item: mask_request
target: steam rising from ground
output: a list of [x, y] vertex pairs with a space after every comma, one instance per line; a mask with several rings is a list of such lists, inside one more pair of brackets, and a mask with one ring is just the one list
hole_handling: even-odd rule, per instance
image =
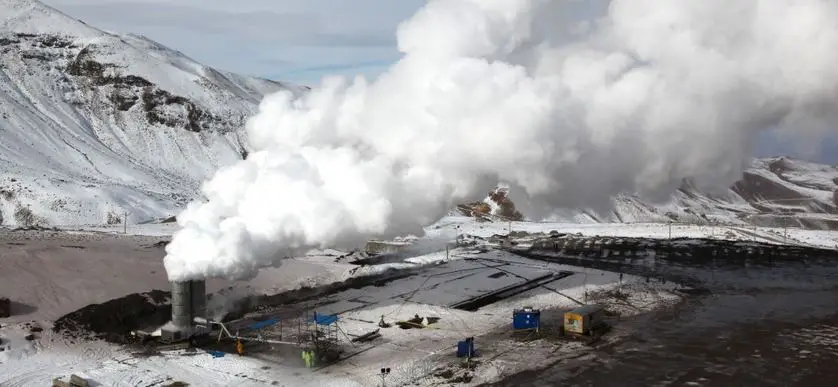
[[[509, 182], [516, 201], [532, 216], [557, 207], [608, 208], [609, 198], [618, 193], [636, 193], [650, 199], [664, 199], [688, 177], [700, 188], [726, 187], [739, 178], [757, 133], [771, 127], [802, 139], [831, 130], [828, 125], [835, 117], [838, 79], [838, 3], [818, 0], [612, 0], [604, 15], [583, 21], [569, 15], [584, 13], [587, 2], [532, 0], [433, 0], [398, 29], [398, 44], [405, 57], [374, 81], [331, 78], [299, 100], [284, 92], [267, 97], [247, 126], [253, 150], [245, 161], [219, 171], [203, 188], [208, 202], [193, 203], [177, 218], [182, 228], [167, 249], [166, 268], [171, 279], [211, 276], [244, 279], [263, 266], [279, 264], [282, 257], [319, 246], [355, 246], [368, 238], [422, 233], [422, 227], [438, 219], [456, 202], [478, 199], [497, 181]], [[577, 21], [557, 25], [558, 18]]]

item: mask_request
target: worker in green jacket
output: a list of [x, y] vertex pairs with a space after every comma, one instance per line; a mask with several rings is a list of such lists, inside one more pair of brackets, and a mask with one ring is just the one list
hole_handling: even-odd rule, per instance
[[307, 368], [312, 368], [314, 365], [315, 358], [314, 351], [304, 350], [302, 353], [302, 357], [304, 361]]

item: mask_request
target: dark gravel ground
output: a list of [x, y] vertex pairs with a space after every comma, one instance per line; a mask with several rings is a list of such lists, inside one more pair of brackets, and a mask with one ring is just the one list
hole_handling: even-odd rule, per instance
[[[62, 332], [72, 338], [93, 337], [120, 344], [130, 343], [134, 340], [131, 331], [160, 326], [171, 320], [170, 291], [153, 290], [148, 292], [131, 294], [99, 304], [91, 304], [61, 317], [56, 320], [53, 327], [54, 332]], [[239, 318], [250, 312], [314, 300], [325, 301], [332, 295], [349, 289], [370, 286], [381, 286], [388, 282], [411, 275], [411, 271], [392, 271], [373, 276], [355, 277], [348, 280], [316, 288], [304, 287], [272, 295], [265, 295], [241, 299], [221, 320], [228, 321]]]
[[834, 252], [816, 251], [818, 259], [812, 259], [802, 254], [760, 264], [752, 257], [747, 260], [736, 257], [728, 262], [719, 257], [693, 256], [680, 263], [672, 257], [656, 262], [654, 273], [642, 262], [574, 258], [569, 260], [588, 266], [612, 265], [637, 274], [651, 274], [672, 279], [688, 278], [692, 284], [702, 286], [708, 294], [696, 295], [676, 308], [657, 311], [625, 320], [619, 328], [632, 333], [614, 345], [592, 351], [593, 358], [557, 363], [547, 368], [517, 373], [491, 386], [779, 386], [833, 386], [838, 374], [838, 317], [835, 307], [838, 302], [838, 260], [830, 259]]

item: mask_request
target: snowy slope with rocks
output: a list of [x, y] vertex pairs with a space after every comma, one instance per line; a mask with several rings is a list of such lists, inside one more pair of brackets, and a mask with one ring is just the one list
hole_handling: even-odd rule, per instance
[[818, 164], [782, 157], [753, 160], [743, 177], [728, 190], [720, 194], [709, 194], [700, 192], [686, 183], [674, 196], [673, 200], [665, 205], [650, 206], [634, 198], [618, 198], [614, 219], [623, 222], [632, 221], [669, 220], [693, 223], [746, 223], [769, 227], [799, 227], [813, 229], [838, 229], [838, 183], [838, 167]]
[[200, 184], [219, 167], [245, 157], [248, 146], [243, 128], [246, 118], [254, 113], [263, 95], [285, 89], [299, 94], [305, 87], [236, 75], [206, 67], [175, 51], [142, 37], [130, 35], [120, 36], [100, 31], [39, 2], [30, 0], [3, 0], [0, 4], [0, 147], [0, 224], [16, 226], [38, 224], [99, 224], [119, 221], [123, 211], [131, 212], [131, 222], [140, 222], [173, 215], [199, 193]]
[[[808, 162], [782, 157], [753, 160], [742, 179], [724, 192], [711, 194], [699, 191], [688, 183], [684, 184], [667, 203], [650, 203], [637, 197], [626, 195], [613, 199], [613, 211], [607, 214], [601, 214], [588, 210], [563, 210], [551, 219], [558, 222], [593, 223], [673, 222], [696, 224], [720, 224], [737, 225], [752, 224], [764, 227], [794, 227], [825, 230], [838, 230], [838, 167]], [[492, 192], [484, 201], [461, 206], [459, 212], [466, 215], [489, 212], [503, 219], [510, 219], [509, 213], [515, 212], [514, 204], [494, 203]], [[501, 200], [506, 200], [506, 195], [500, 195]], [[508, 200], [515, 201], [512, 194]]]

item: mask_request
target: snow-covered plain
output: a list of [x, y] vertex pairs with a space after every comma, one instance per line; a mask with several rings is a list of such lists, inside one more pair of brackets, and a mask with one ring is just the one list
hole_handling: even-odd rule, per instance
[[[811, 230], [798, 227], [770, 227], [741, 224], [708, 224], [636, 222], [630, 223], [587, 223], [518, 221], [508, 222], [483, 222], [471, 217], [457, 216], [449, 216], [426, 228], [426, 233], [429, 238], [449, 237], [464, 233], [485, 238], [497, 234], [506, 234], [510, 230], [531, 233], [548, 232], [554, 230], [561, 233], [576, 233], [587, 236], [636, 237], [657, 238], [661, 239], [690, 237], [729, 240], [745, 240], [777, 244], [797, 244], [828, 248], [835, 248], [838, 243], [838, 231], [828, 230]], [[145, 224], [129, 224], [126, 229], [121, 225], [94, 225], [66, 226], [58, 228], [71, 232], [96, 232], [119, 234], [126, 230], [129, 235], [161, 236], [170, 236], [180, 227], [175, 223], [149, 223]]]
[[725, 240], [744, 240], [775, 244], [796, 244], [828, 248], [835, 248], [838, 243], [838, 231], [824, 230], [809, 230], [796, 227], [783, 228], [733, 224], [708, 224], [660, 223], [639, 222], [635, 223], [579, 223], [557, 222], [482, 222], [473, 218], [452, 216], [443, 219], [429, 228], [430, 233], [438, 232], [442, 233], [459, 232], [486, 238], [496, 234], [505, 234], [510, 231], [532, 233], [556, 231], [560, 233], [579, 234], [586, 236], [627, 237], [639, 237], [663, 239], [672, 238], [705, 238]]
[[[4, 263], [13, 258], [15, 271], [0, 271], [0, 293], [32, 308], [9, 319], [0, 319], [4, 351], [0, 353], [0, 384], [14, 386], [45, 384], [55, 377], [75, 373], [107, 386], [161, 385], [176, 380], [202, 386], [277, 385], [371, 386], [381, 382], [376, 373], [382, 367], [393, 368], [387, 385], [444, 383], [450, 375], [441, 376], [440, 369], [453, 369], [457, 375], [465, 373], [452, 353], [457, 341], [474, 335], [482, 364], [470, 372], [472, 385], [495, 380], [516, 371], [543, 365], [532, 358], [556, 359], [583, 356], [586, 350], [582, 344], [544, 340], [525, 342], [509, 338], [512, 309], [526, 305], [545, 310], [545, 319], [559, 319], [549, 311], [575, 306], [574, 300], [594, 301], [593, 295], [620, 286], [619, 274], [526, 260], [485, 246], [451, 247], [447, 254], [443, 246], [463, 233], [483, 237], [508, 233], [509, 222], [478, 222], [471, 218], [452, 216], [426, 228], [426, 236], [415, 241], [419, 249], [395, 261], [359, 267], [335, 258], [344, 253], [328, 250], [285, 261], [280, 268], [263, 270], [257, 278], [247, 283], [208, 282], [210, 292], [233, 285], [242, 294], [273, 293], [303, 285], [315, 286], [390, 270], [413, 270], [415, 274], [380, 286], [348, 290], [319, 300], [313, 311], [341, 314], [341, 328], [351, 336], [375, 330], [380, 317], [391, 323], [418, 315], [440, 317], [440, 321], [424, 329], [381, 329], [382, 338], [370, 345], [346, 346], [349, 353], [362, 352], [335, 365], [314, 371], [303, 368], [298, 352], [278, 351], [243, 356], [231, 355], [216, 359], [204, 352], [172, 352], [150, 357], [133, 356], [127, 349], [100, 342], [70, 342], [46, 329], [34, 342], [25, 341], [23, 323], [32, 320], [48, 329], [51, 319], [92, 302], [100, 302], [132, 292], [167, 287], [161, 261], [163, 249], [148, 246], [168, 238], [175, 225], [131, 225], [128, 232], [147, 236], [122, 236], [120, 227], [85, 229], [67, 232], [5, 231]], [[669, 224], [585, 224], [512, 222], [512, 231], [547, 232], [554, 230], [592, 235], [669, 237]], [[595, 300], [630, 316], [678, 301], [672, 284], [646, 283], [626, 274], [621, 289], [630, 294], [629, 306], [606, 297]], [[577, 273], [471, 312], [449, 307], [453, 303], [521, 280], [556, 271], [569, 271]], [[672, 225], [673, 236], [751, 239], [753, 229]], [[835, 245], [835, 233], [796, 230], [789, 235], [808, 244]], [[757, 240], [777, 242], [777, 230], [757, 228]], [[522, 357], [520, 353], [537, 354], [543, 350], [543, 356]], [[86, 246], [81, 249], [61, 246]]]

